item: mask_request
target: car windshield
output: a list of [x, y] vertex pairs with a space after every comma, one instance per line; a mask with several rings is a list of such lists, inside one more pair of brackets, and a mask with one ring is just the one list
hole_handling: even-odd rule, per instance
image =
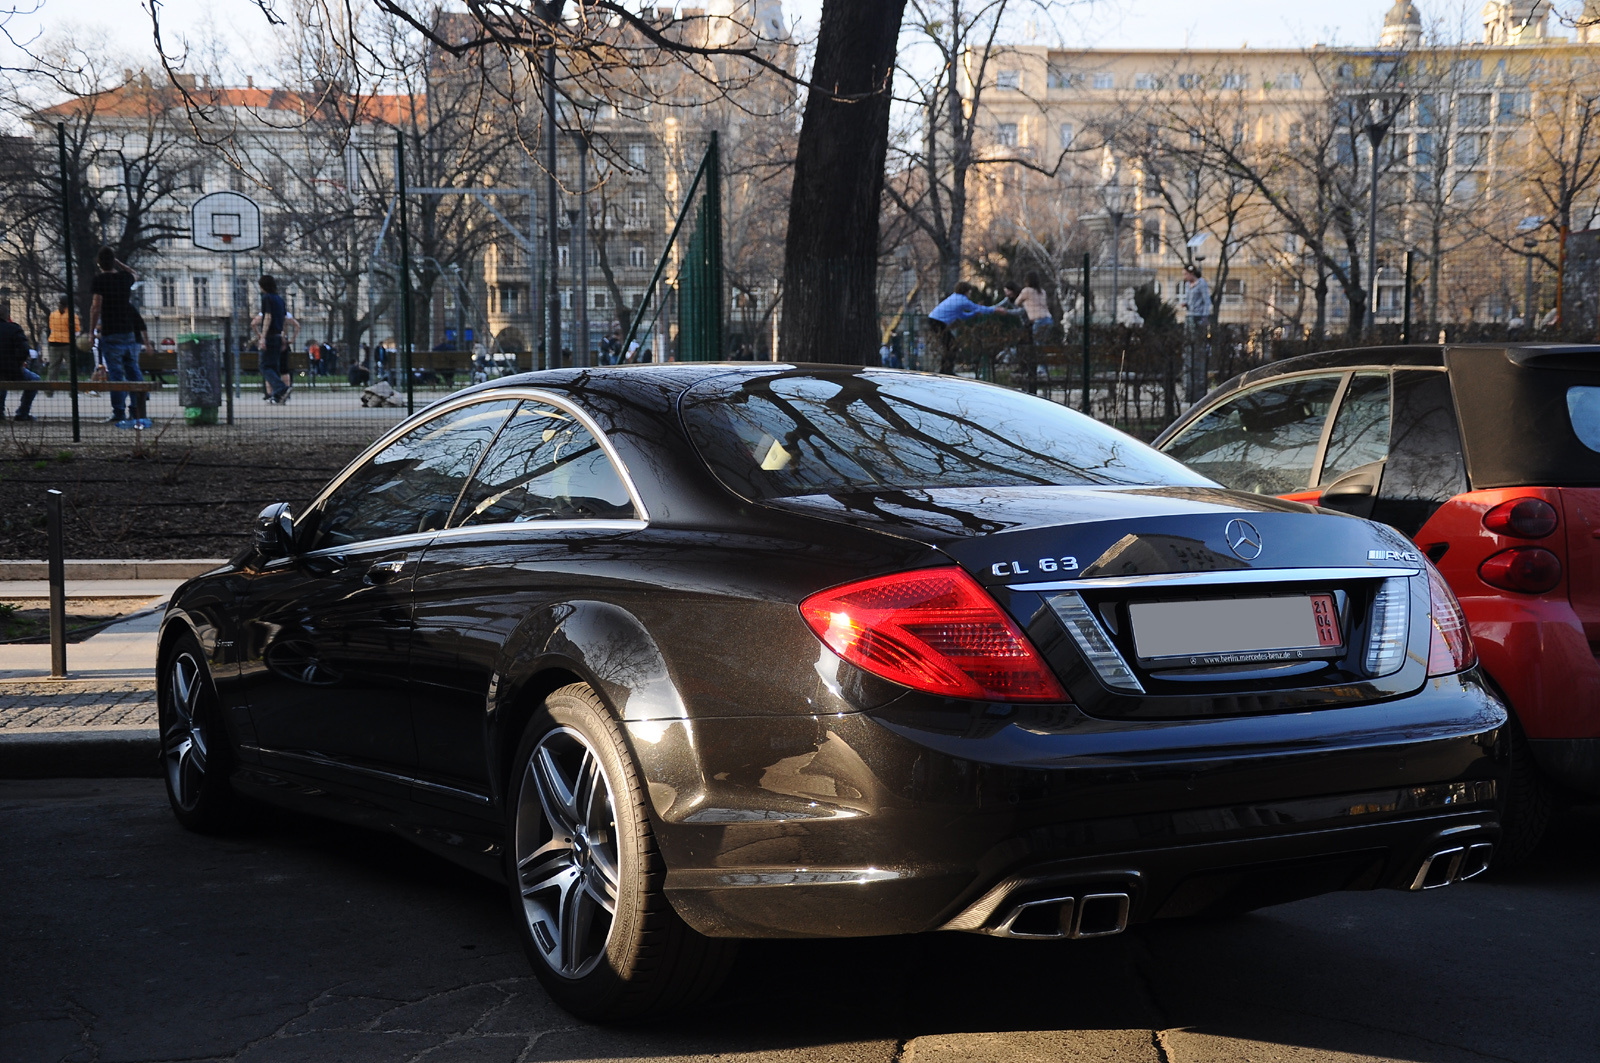
[[969, 380], [905, 373], [865, 371], [852, 373], [783, 372], [760, 376], [728, 375], [704, 381], [687, 392], [681, 409], [690, 438], [715, 474], [733, 491], [749, 499], [963, 487], [1042, 485], [1216, 485], [1130, 437], [1048, 400]]

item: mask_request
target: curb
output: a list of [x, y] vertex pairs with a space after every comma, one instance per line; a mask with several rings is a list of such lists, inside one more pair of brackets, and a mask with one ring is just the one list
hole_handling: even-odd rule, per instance
[[161, 778], [159, 731], [155, 728], [77, 728], [72, 730], [0, 732], [0, 779], [79, 778]]
[[[184, 580], [227, 564], [227, 559], [88, 559], [84, 560], [65, 560], [64, 565], [64, 579], [71, 580]], [[28, 560], [0, 560], [0, 581], [49, 580], [48, 562]]]

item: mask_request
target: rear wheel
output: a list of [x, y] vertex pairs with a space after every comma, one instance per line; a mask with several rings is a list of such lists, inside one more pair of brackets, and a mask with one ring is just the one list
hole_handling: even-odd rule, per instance
[[169, 801], [178, 821], [187, 829], [208, 833], [227, 830], [239, 824], [241, 809], [228, 777], [233, 760], [220, 719], [219, 704], [202, 648], [192, 635], [185, 634], [176, 641], [164, 660], [158, 691], [158, 719], [163, 769]]
[[537, 977], [556, 1001], [580, 1017], [601, 1021], [625, 1021], [651, 1017], [694, 1005], [717, 990], [732, 960], [736, 943], [700, 936], [682, 922], [663, 895], [665, 871], [646, 812], [644, 790], [625, 745], [621, 728], [588, 686], [572, 684], [550, 695], [528, 726], [514, 761], [508, 821], [508, 879], [519, 931]]
[[1518, 866], [1531, 858], [1544, 836], [1554, 809], [1556, 795], [1536, 764], [1526, 737], [1514, 714], [1508, 714], [1508, 721], [1502, 732], [1498, 750], [1507, 792], [1501, 816], [1502, 835], [1493, 862], [1495, 869], [1506, 869]]

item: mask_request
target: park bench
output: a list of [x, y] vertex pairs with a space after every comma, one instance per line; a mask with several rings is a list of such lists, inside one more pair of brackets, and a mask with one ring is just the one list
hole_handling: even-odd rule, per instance
[[[163, 388], [163, 383], [156, 381], [98, 381], [80, 380], [77, 385], [78, 392], [93, 393], [113, 391], [148, 393]], [[0, 380], [0, 388], [11, 391], [66, 392], [74, 389], [71, 381], [50, 381]]]

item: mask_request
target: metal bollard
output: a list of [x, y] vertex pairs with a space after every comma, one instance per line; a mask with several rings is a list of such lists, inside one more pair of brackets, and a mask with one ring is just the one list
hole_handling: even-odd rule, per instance
[[48, 569], [50, 604], [51, 679], [67, 678], [64, 569], [64, 556], [62, 526], [62, 492], [56, 489], [48, 489], [47, 496]]

